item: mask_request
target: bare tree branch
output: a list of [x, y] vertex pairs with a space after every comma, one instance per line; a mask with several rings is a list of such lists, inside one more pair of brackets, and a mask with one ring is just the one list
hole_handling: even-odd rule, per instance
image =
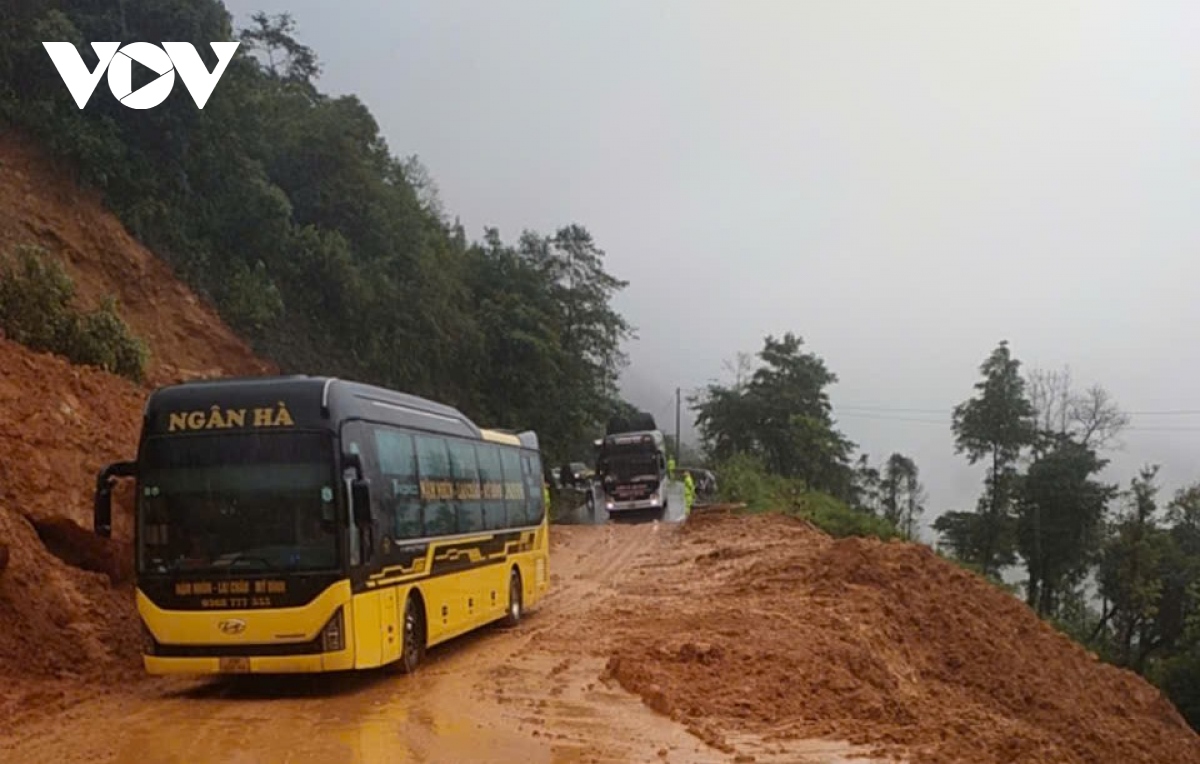
[[1108, 392], [1098, 385], [1094, 385], [1073, 399], [1072, 407], [1073, 433], [1081, 443], [1096, 450], [1101, 450], [1109, 446], [1129, 424], [1131, 418], [1121, 411]]
[[[1062, 371], [1032, 370], [1027, 376], [1027, 387], [1034, 410], [1038, 430], [1045, 435], [1068, 437], [1095, 450], [1102, 450], [1113, 445], [1120, 433], [1130, 422], [1129, 416], [1121, 411], [1109, 393], [1102, 386], [1094, 385], [1082, 392], [1075, 392], [1069, 367], [1064, 367]], [[1039, 449], [1035, 448], [1035, 458]]]

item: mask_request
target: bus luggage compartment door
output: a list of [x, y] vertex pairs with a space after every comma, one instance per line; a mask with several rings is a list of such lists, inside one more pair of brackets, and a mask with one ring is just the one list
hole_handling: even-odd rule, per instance
[[402, 645], [398, 591], [398, 587], [390, 587], [381, 591], [379, 600], [383, 640], [382, 645], [382, 662], [386, 664], [398, 659], [401, 653]]

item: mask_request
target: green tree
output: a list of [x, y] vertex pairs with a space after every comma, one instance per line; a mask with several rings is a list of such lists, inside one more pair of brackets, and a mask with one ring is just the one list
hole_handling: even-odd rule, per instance
[[851, 504], [862, 511], [874, 515], [878, 515], [882, 512], [883, 502], [882, 478], [878, 468], [871, 466], [869, 454], [861, 453], [855, 463], [854, 474], [854, 486]]
[[762, 363], [742, 385], [730, 387], [714, 384], [690, 400], [705, 449], [715, 461], [722, 462], [737, 454], [747, 454], [759, 458], [770, 472], [783, 477], [803, 480], [807, 486], [845, 498], [853, 494], [853, 472], [848, 461], [854, 445], [835, 429], [826, 387], [836, 382], [836, 377], [817, 355], [802, 350], [803, 340], [790, 332], [779, 338], [767, 336], [759, 356]]
[[1027, 603], [1043, 616], [1057, 615], [1062, 604], [1087, 576], [1103, 538], [1103, 522], [1106, 505], [1117, 492], [1117, 487], [1101, 483], [1093, 478], [1107, 465], [1107, 460], [1100, 459], [1092, 449], [1068, 437], [1060, 437], [1056, 445], [1033, 463], [1022, 481], [1017, 506], [1017, 546], [1028, 567]]
[[[353, 94], [330, 96], [318, 88], [321, 65], [315, 52], [300, 41], [291, 15], [254, 14], [248, 28], [235, 32], [228, 12], [217, 0], [123, 0], [119, 3], [35, 0], [18, 5], [0, 30], [0, 121], [33, 135], [97, 189], [130, 230], [167, 261], [193, 289], [213, 300], [225, 321], [286, 372], [328, 374], [381, 384], [453, 404], [485, 425], [537, 429], [550, 458], [582, 455], [616, 399], [616, 380], [625, 362], [623, 344], [634, 332], [611, 302], [626, 284], [605, 271], [602, 251], [584, 226], [570, 224], [549, 235], [529, 232], [507, 245], [491, 230], [476, 244], [444, 213], [432, 175], [415, 157], [394, 157], [369, 109]], [[210, 68], [215, 60], [209, 41], [238, 39], [242, 43], [204, 110], [178, 94], [153, 111], [128, 110], [100, 87], [85, 111], [78, 109], [49, 64], [39, 41], [50, 39], [74, 41], [90, 67], [96, 64], [86, 40], [179, 40], [193, 43]], [[111, 325], [94, 322], [93, 335], [111, 335]]]
[[957, 452], [966, 454], [972, 465], [984, 459], [990, 460], [985, 499], [980, 502], [981, 521], [975, 532], [979, 534], [978, 557], [974, 560], [985, 574], [996, 574], [1013, 556], [1011, 542], [1014, 537], [1012, 509], [1017, 472], [1015, 466], [1022, 450], [1035, 441], [1034, 410], [1026, 394], [1025, 383], [1020, 374], [1020, 362], [1012, 357], [1006, 340], [1001, 342], [979, 369], [984, 378], [975, 385], [977, 395], [955, 407], [952, 426]]
[[1098, 573], [1100, 592], [1106, 603], [1105, 611], [1097, 630], [1104, 629], [1110, 622], [1116, 662], [1141, 673], [1150, 654], [1163, 644], [1161, 635], [1156, 628], [1164, 585], [1162, 574], [1163, 562], [1171, 557], [1171, 538], [1159, 524], [1156, 496], [1159, 489], [1155, 483], [1159, 466], [1146, 466], [1131, 483], [1129, 508], [1113, 525], [1103, 552]]
[[1094, 479], [1108, 463], [1097, 454], [1116, 439], [1129, 420], [1103, 388], [1095, 385], [1081, 392], [1074, 388], [1069, 367], [1059, 371], [1032, 370], [1026, 380], [1036, 428], [1027, 475], [1021, 480], [1018, 504], [1018, 546], [1029, 572], [1026, 594], [1028, 603], [1044, 616], [1059, 617], [1061, 608], [1077, 600], [1076, 591], [1095, 562], [1103, 536], [1103, 518], [1107, 503], [1117, 492], [1117, 487], [1102, 484]]
[[919, 478], [919, 470], [916, 464], [911, 458], [899, 453], [893, 453], [886, 461], [880, 485], [882, 516], [897, 527], [910, 538], [914, 535], [917, 521], [924, 509], [925, 494]]

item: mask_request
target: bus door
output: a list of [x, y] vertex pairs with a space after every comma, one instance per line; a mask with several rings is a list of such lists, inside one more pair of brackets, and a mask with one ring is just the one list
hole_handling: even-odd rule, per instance
[[343, 431], [343, 446], [346, 453], [357, 456], [362, 468], [362, 477], [368, 481], [369, 499], [368, 512], [356, 511], [355, 496], [352, 486], [356, 471], [353, 467], [344, 471], [346, 481], [349, 576], [355, 593], [353, 611], [356, 666], [361, 667], [377, 666], [399, 657], [402, 648], [396, 586], [368, 587], [372, 576], [381, 572], [384, 555], [380, 547], [383, 530], [380, 516], [381, 492], [385, 490], [371, 431], [358, 422], [345, 424]]

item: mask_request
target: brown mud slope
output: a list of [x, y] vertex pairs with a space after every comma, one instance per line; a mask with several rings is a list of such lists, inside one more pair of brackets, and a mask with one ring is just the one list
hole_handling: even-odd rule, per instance
[[113, 541], [104, 541], [91, 534], [91, 494], [97, 472], [104, 463], [133, 455], [145, 392], [129, 382], [92, 368], [73, 366], [54, 355], [34, 353], [10, 341], [0, 340], [0, 542], [7, 546], [9, 558], [0, 579], [0, 718], [13, 718], [16, 713], [68, 703], [82, 681], [137, 675], [138, 638], [132, 592], [129, 587], [131, 528], [128, 491], [117, 495]]
[[835, 540], [802, 522], [780, 516], [739, 517], [694, 515], [663, 555], [659, 574], [624, 588], [622, 608], [640, 613], [640, 618], [613, 618], [617, 626], [608, 673], [652, 707], [688, 723], [709, 725], [725, 734], [752, 733], [778, 740], [815, 737], [845, 739], [924, 762], [1184, 763], [1200, 761], [1200, 739], [1157, 690], [1132, 673], [1096, 661], [1083, 649], [1040, 621], [1023, 603], [920, 546], [853, 539]]
[[[107, 462], [133, 457], [146, 390], [95, 369], [73, 366], [53, 355], [36, 353], [0, 338], [0, 541], [9, 557], [0, 571], [0, 717], [65, 705], [81, 692], [92, 694], [120, 680], [140, 677], [137, 622], [128, 581], [132, 560], [129, 486], [116, 494], [113, 542], [102, 541], [91, 533], [91, 500], [97, 471]], [[133, 239], [93, 192], [81, 190], [31, 143], [9, 131], [0, 131], [0, 254], [20, 244], [38, 244], [66, 268], [75, 283], [80, 307], [92, 308], [110, 294], [118, 298], [118, 312], [149, 345], [148, 387], [198, 377], [276, 373], [277, 367], [261, 360], [218, 317], [214, 309], [177, 281], [164, 263]]]
[[249, 346], [221, 321], [214, 309], [175, 278], [167, 265], [130, 236], [118, 220], [105, 209], [97, 194], [80, 189], [61, 168], [55, 167], [31, 142], [10, 131], [0, 130], [0, 252], [25, 243], [42, 246], [65, 267], [74, 281], [82, 307], [93, 308], [110, 294], [118, 298], [118, 311], [137, 335], [149, 343], [152, 355], [147, 380], [154, 385], [201, 377], [274, 373], [278, 368], [255, 357]]

